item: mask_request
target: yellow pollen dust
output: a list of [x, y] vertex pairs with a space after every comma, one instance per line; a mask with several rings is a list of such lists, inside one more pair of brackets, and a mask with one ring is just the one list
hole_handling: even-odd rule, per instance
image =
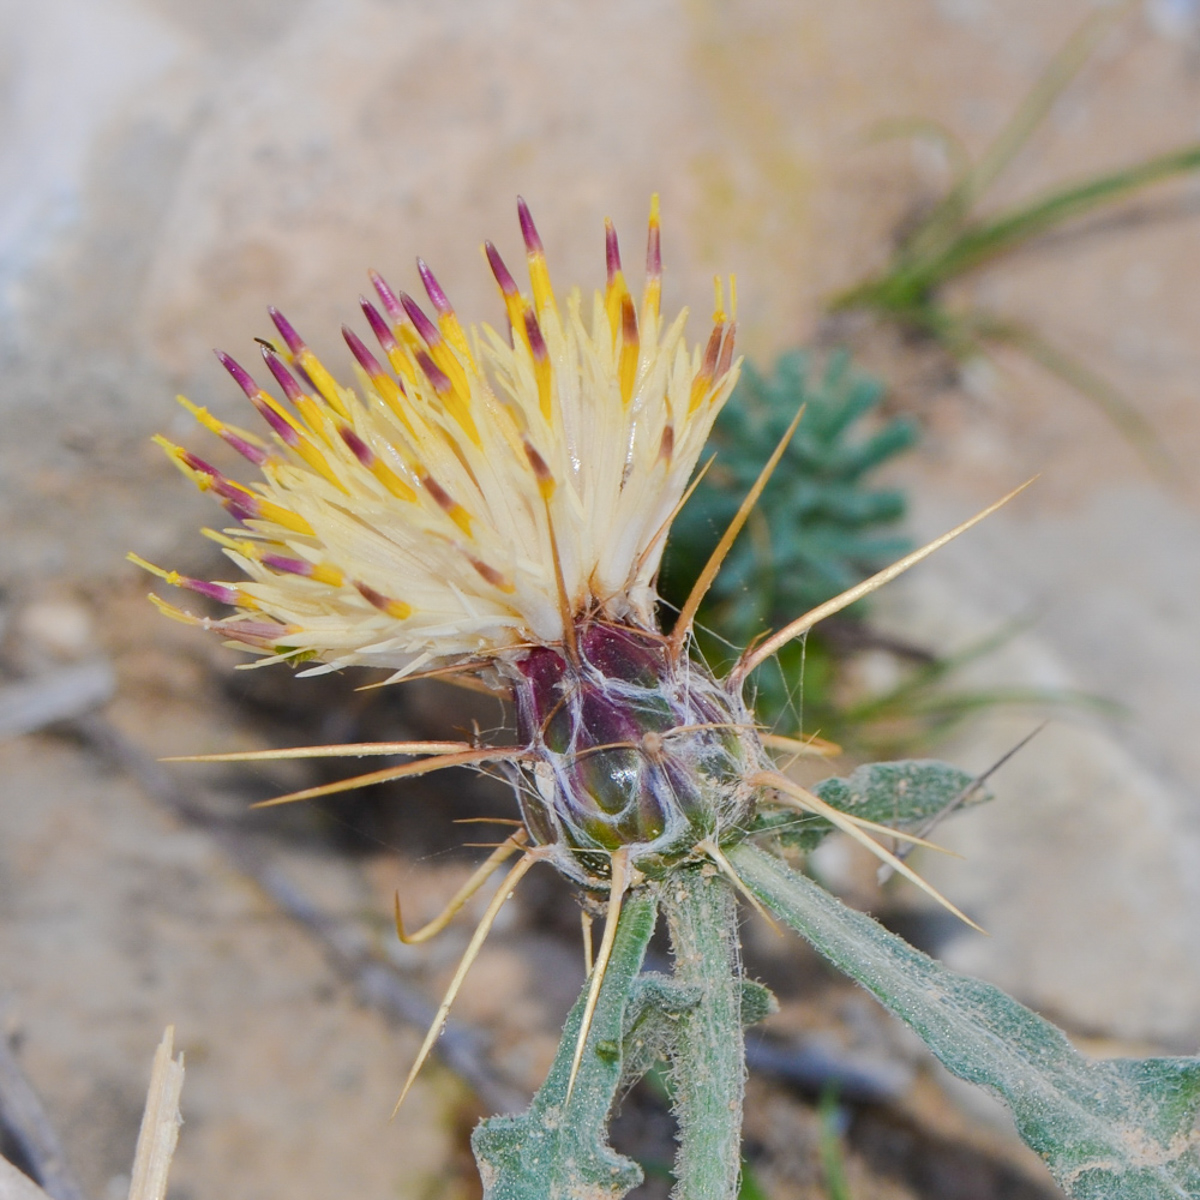
[[265, 444], [258, 436], [237, 426], [222, 421], [214, 416], [205, 408], [196, 405], [182, 395], [177, 395], [176, 399], [200, 425], [219, 436], [230, 433], [255, 447], [264, 448]]

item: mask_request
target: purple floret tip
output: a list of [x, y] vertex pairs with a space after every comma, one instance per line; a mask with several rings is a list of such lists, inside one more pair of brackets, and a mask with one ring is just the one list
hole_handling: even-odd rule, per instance
[[532, 355], [537, 362], [544, 362], [548, 356], [548, 350], [539, 323], [531, 307], [525, 310], [525, 328]]
[[427, 344], [432, 345], [437, 344], [441, 339], [438, 329], [423, 312], [413, 299], [406, 293], [400, 292], [400, 301], [405, 311], [419, 334]]
[[185, 588], [223, 604], [235, 606], [241, 602], [241, 596], [237, 589], [223, 584], [196, 579], [180, 580]]
[[218, 359], [224, 367], [247, 395], [252, 398], [257, 395], [259, 390], [257, 385], [249, 374], [229, 355], [219, 350], [213, 350]]
[[417, 263], [419, 272], [431, 302], [439, 314], [453, 313], [453, 308], [436, 278], [423, 259], [418, 258]]
[[505, 295], [514, 295], [518, 293], [518, 288], [495, 246], [491, 241], [485, 241], [485, 253], [492, 271], [500, 288]]
[[522, 197], [518, 197], [518, 214], [523, 238], [528, 252], [532, 254], [544, 254], [544, 248], [528, 207], [526, 203]]
[[397, 345], [396, 340], [383, 316], [367, 298], [360, 296], [360, 304], [367, 321], [385, 353], [390, 353]]
[[348, 326], [342, 325], [342, 331], [343, 337], [356, 360], [368, 375], [373, 376], [382, 374], [382, 368], [359, 337]]
[[416, 358], [423, 371], [436, 392], [441, 393], [448, 391], [452, 386], [450, 379], [432, 360], [424, 351], [417, 350]]
[[295, 447], [300, 442], [300, 436], [294, 427], [278, 412], [270, 405], [260, 399], [256, 405], [259, 413], [281, 440], [289, 447]]
[[369, 276], [385, 310], [395, 323], [401, 323], [404, 319], [404, 311], [395, 293], [384, 279], [377, 271], [371, 270]]
[[292, 355], [298, 355], [306, 349], [305, 344], [289, 321], [275, 307], [269, 307], [269, 313], [271, 318]]
[[339, 429], [339, 433], [347, 446], [363, 466], [369, 467], [376, 457], [362, 438], [351, 428], [343, 425]]
[[306, 576], [311, 574], [313, 565], [306, 560], [271, 554], [263, 554], [260, 561], [265, 566], [273, 570], [286, 573]]
[[264, 346], [262, 350], [262, 354], [273, 376], [284, 392], [288, 399], [294, 403], [303, 397], [303, 391], [280, 358], [271, 350]]
[[621, 270], [621, 264], [618, 240], [615, 228], [610, 220], [606, 220], [606, 253], [607, 277], [610, 285]]
[[215, 479], [220, 477], [220, 472], [205, 460], [191, 452], [184, 450], [182, 454], [182, 459], [191, 469], [207, 475]]
[[660, 232], [657, 226], [653, 226], [650, 231], [648, 239], [646, 269], [648, 275], [655, 278], [661, 277], [661, 247]]
[[257, 513], [253, 505], [247, 501], [223, 496], [222, 503], [226, 510], [234, 519], [243, 524], [247, 521], [256, 517]]
[[226, 429], [221, 436], [230, 446], [255, 466], [262, 467], [270, 458], [269, 453], [261, 448], [250, 443]]

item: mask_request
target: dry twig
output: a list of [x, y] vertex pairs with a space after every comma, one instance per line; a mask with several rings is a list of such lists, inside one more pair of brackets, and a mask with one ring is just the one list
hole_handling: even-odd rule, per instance
[[[67, 1164], [62, 1144], [34, 1089], [26, 1077], [10, 1048], [6, 1038], [0, 1037], [0, 1125], [9, 1135], [52, 1200], [85, 1200], [85, 1194]], [[0, 1200], [7, 1200], [4, 1179], [0, 1176]]]

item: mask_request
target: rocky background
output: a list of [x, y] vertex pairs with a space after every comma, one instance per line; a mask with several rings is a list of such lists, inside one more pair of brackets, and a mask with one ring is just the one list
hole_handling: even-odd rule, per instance
[[[155, 771], [153, 756], [369, 733], [386, 738], [502, 718], [432, 689], [368, 712], [352, 688], [234, 672], [235, 656], [154, 616], [126, 550], [188, 570], [210, 561], [196, 528], [214, 515], [148, 442], [155, 430], [198, 446], [176, 391], [234, 421], [247, 419], [210, 347], [246, 354], [276, 303], [328, 362], [344, 362], [338, 324], [355, 320], [367, 266], [412, 289], [420, 252], [466, 317], [497, 320], [500, 309], [478, 248], [486, 236], [517, 259], [516, 194], [531, 202], [556, 280], [600, 284], [605, 215], [638, 247], [651, 191], [663, 195], [666, 307], [708, 308], [712, 273], [737, 271], [743, 348], [762, 367], [788, 347], [849, 342], [859, 362], [890, 383], [889, 406], [923, 421], [922, 445], [890, 472], [911, 493], [913, 538], [935, 535], [1036, 472], [1036, 487], [880, 599], [879, 626], [948, 655], [1017, 620], [1021, 628], [971, 669], [975, 684], [1075, 688], [1115, 701], [1122, 712], [1063, 711], [995, 780], [997, 800], [946, 829], [965, 862], [922, 866], [992, 937], [943, 932], [934, 946], [949, 964], [993, 979], [1097, 1049], [1194, 1053], [1200, 1036], [1200, 616], [1200, 229], [1197, 180], [1176, 184], [970, 277], [962, 295], [1034, 324], [1132, 395], [1178, 465], [1173, 479], [1156, 477], [1092, 404], [1014, 357], [960, 374], [929, 349], [859, 321], [830, 323], [823, 302], [885, 261], [901, 230], [947, 186], [949, 161], [926, 143], [872, 140], [881, 121], [919, 114], [950, 126], [973, 153], [986, 144], [1091, 6], [1030, 0], [612, 0], [601, 6], [537, 0], [44, 0], [0, 3], [0, 597], [9, 739], [0, 746], [0, 1025], [67, 1145], [70, 1164], [95, 1200], [123, 1196], [151, 1052], [169, 1022], [189, 1060], [174, 1200], [472, 1195], [465, 1136], [486, 1104], [444, 1066], [434, 1066], [394, 1123], [386, 1118], [420, 1034], [388, 1023], [347, 978], [367, 948], [390, 956], [418, 994], [436, 996], [468, 935], [399, 955], [387, 934], [392, 889], [431, 914], [470, 869], [448, 817], [506, 812], [502, 791], [461, 783], [392, 795], [386, 822], [362, 802], [269, 824], [273, 866], [338, 923], [340, 959], [211, 834], [211, 816], [248, 837], [243, 806], [296, 776]], [[945, 1083], [903, 1035], [796, 946], [749, 926], [750, 961], [785, 1000], [773, 1034], [867, 1060], [882, 1091], [847, 1115], [853, 1196], [1054, 1195], [994, 1112]], [[1129, 8], [988, 199], [995, 208], [1083, 174], [1121, 166], [1200, 137], [1200, 13], [1185, 0]], [[514, 909], [459, 1001], [462, 1020], [488, 1035], [496, 1087], [533, 1088], [582, 974], [572, 901], [548, 881]], [[824, 1195], [812, 1156], [818, 1121], [803, 1091], [756, 1075], [747, 1154], [771, 1197]], [[938, 753], [980, 771], [1038, 723], [1036, 712], [989, 711]], [[13, 690], [70, 666], [67, 694], [116, 692], [102, 713], [44, 729]], [[880, 906], [866, 867], [835, 847], [821, 865], [830, 884]], [[861, 687], [879, 686], [890, 665], [864, 655]], [[901, 883], [892, 905], [923, 912]], [[643, 1157], [669, 1156], [669, 1128]]]

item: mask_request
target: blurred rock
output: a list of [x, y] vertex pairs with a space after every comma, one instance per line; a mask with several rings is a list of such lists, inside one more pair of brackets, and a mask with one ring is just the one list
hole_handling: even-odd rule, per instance
[[106, 703], [116, 691], [116, 676], [108, 660], [100, 659], [47, 671], [29, 680], [0, 687], [0, 741], [39, 731], [47, 726], [77, 718]]
[[127, 781], [96, 770], [96, 763], [68, 744], [25, 739], [0, 746], [5, 818], [0, 853], [0, 961], [6, 964], [0, 1007], [21, 1035], [21, 1065], [41, 1096], [88, 1194], [104, 1196], [108, 1180], [129, 1170], [145, 1095], [150, 1056], [159, 1027], [174, 1021], [189, 1069], [183, 1095], [184, 1136], [172, 1169], [173, 1193], [241, 1200], [273, 1194], [281, 1178], [289, 1196], [320, 1200], [339, 1195], [421, 1197], [444, 1182], [452, 1113], [462, 1094], [437, 1066], [416, 1085], [421, 1092], [395, 1123], [386, 1120], [419, 1038], [415, 1031], [390, 1029], [337, 980], [313, 941], [233, 870], [203, 832], [178, 827]]
[[27, 605], [17, 615], [14, 632], [19, 644], [15, 652], [64, 660], [77, 659], [97, 649], [95, 622], [89, 609], [78, 600], [50, 596]]
[[[924, 168], [899, 144], [862, 150], [862, 135], [883, 118], [919, 112], [944, 117], [974, 143], [991, 132], [1086, 6], [1051, 10], [1027, 0], [1002, 14], [982, 5], [971, 21], [915, 3], [805, 8], [762, 0], [725, 4], [622, 0], [589, 10], [516, 0], [433, 7], [410, 0], [204, 0], [56, 0], [0, 5], [5, 101], [0, 126], [0, 350], [6, 361], [0, 469], [0, 583], [23, 576], [112, 574], [128, 546], [150, 556], [172, 552], [211, 506], [191, 494], [146, 439], [155, 430], [190, 438], [192, 423], [170, 400], [181, 386], [222, 414], [244, 418], [242, 400], [208, 355], [213, 344], [250, 356], [269, 302], [285, 308], [320, 353], [345, 366], [337, 323], [358, 320], [355, 302], [370, 264], [413, 288], [413, 255], [425, 255], [467, 319], [499, 319], [502, 312], [477, 249], [485, 236], [519, 259], [513, 197], [523, 192], [536, 212], [557, 280], [600, 283], [603, 216], [614, 216], [635, 273], [649, 193], [663, 192], [667, 306], [707, 306], [711, 271], [739, 271], [742, 343], [761, 357], [813, 335], [820, 299], [877, 263], [905, 206], [917, 200]], [[1180, 74], [1179, 48], [1151, 40], [1122, 59], [1130, 76], [1087, 91], [1083, 124], [1046, 160], [1035, 142], [1016, 175], [1027, 187], [1113, 155], [1146, 153], [1145, 122], [1152, 120], [1156, 146], [1186, 139], [1197, 80]], [[1195, 277], [1178, 255], [1141, 307], [1167, 323], [1149, 351], [1170, 347], [1180, 290]], [[1076, 304], [1091, 275], [1058, 271], [1056, 282]]]
[[[1124, 717], [1100, 717], [1084, 708], [1058, 710], [1045, 730], [995, 775], [995, 802], [955, 818], [939, 830], [938, 839], [965, 856], [962, 862], [926, 854], [921, 871], [988, 930], [990, 939], [962, 930], [943, 946], [942, 958], [954, 968], [988, 978], [1075, 1031], [1154, 1041], [1193, 1054], [1200, 1037], [1200, 830], [1195, 739], [1187, 735], [1197, 709], [1199, 594], [1187, 581], [1199, 560], [1183, 550], [1200, 541], [1200, 523], [1189, 521], [1160, 493], [1147, 490], [1100, 501], [1059, 517], [1022, 510], [1020, 501], [939, 554], [881, 599], [879, 617], [943, 653], [965, 649], [1024, 617], [1030, 625], [954, 678], [968, 688], [1084, 689], [1126, 707]], [[968, 726], [940, 753], [971, 770], [983, 771], [1043, 719], [1035, 708], [999, 709]], [[918, 518], [925, 534], [953, 525], [964, 502], [926, 496]]]

